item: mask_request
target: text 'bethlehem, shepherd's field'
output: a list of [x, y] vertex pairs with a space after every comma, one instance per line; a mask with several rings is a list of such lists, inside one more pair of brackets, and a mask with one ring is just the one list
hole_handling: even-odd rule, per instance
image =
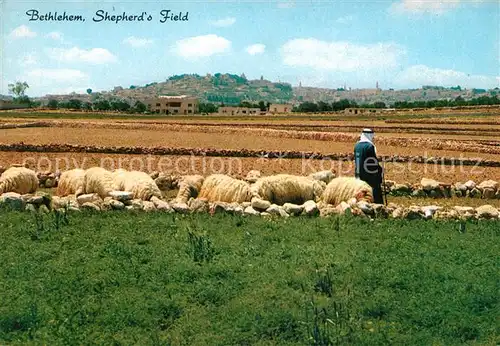
[[[147, 12], [142, 12], [139, 14], [130, 14], [123, 12], [120, 14], [111, 14], [107, 11], [101, 10], [97, 10], [91, 21], [98, 23], [101, 22], [109, 22], [113, 23], [126, 22], [137, 22], [152, 21], [155, 17]], [[61, 12], [54, 12], [40, 13], [38, 10], [32, 9], [25, 12], [29, 19], [29, 21], [72, 22], [85, 22], [86, 18], [80, 14], [69, 14], [65, 11]], [[160, 23], [170, 22], [189, 21], [189, 12], [175, 12], [171, 10], [161, 10], [159, 13], [158, 19]]]

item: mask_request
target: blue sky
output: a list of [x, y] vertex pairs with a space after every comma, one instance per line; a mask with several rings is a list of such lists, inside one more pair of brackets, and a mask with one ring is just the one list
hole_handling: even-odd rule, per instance
[[[418, 88], [422, 85], [435, 85], [492, 88], [500, 85], [500, 6], [497, 1], [469, 0], [306, 1], [302, 0], [236, 1], [133, 2], [47, 1], [35, 2], [4, 0], [2, 7], [2, 81], [0, 93], [7, 94], [7, 84], [19, 80], [28, 81], [30, 97], [57, 93], [82, 92], [89, 88], [97, 91], [161, 81], [174, 74], [191, 73], [245, 73], [248, 78], [261, 78], [285, 81], [297, 85], [335, 88], [345, 85], [352, 88], [374, 88], [376, 81], [384, 89]], [[82, 15], [86, 22], [29, 21], [26, 11], [36, 9], [41, 14], [53, 12]], [[114, 23], [93, 21], [98, 10], [106, 11], [111, 15], [140, 15], [143, 11], [152, 16], [152, 20]], [[160, 23], [160, 10], [188, 13], [188, 21]]]

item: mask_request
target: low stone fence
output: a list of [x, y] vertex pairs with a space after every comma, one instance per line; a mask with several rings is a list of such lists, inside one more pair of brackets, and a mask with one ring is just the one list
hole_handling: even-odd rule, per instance
[[308, 217], [328, 217], [334, 215], [351, 215], [373, 219], [380, 218], [405, 219], [409, 220], [422, 219], [453, 219], [458, 220], [477, 219], [482, 220], [489, 219], [500, 220], [500, 210], [490, 205], [483, 205], [477, 208], [460, 206], [444, 207], [432, 205], [424, 206], [404, 206], [392, 203], [387, 206], [359, 201], [353, 199], [348, 202], [342, 202], [337, 206], [323, 204], [310, 200], [300, 205], [288, 203], [277, 205], [254, 197], [251, 202], [236, 203], [210, 202], [202, 198], [192, 198], [186, 203], [166, 200], [154, 197], [149, 201], [145, 201], [132, 198], [132, 193], [121, 191], [113, 191], [110, 196], [103, 199], [96, 194], [89, 194], [76, 196], [58, 197], [42, 192], [23, 195], [11, 192], [2, 194], [0, 198], [0, 210], [6, 209], [39, 213], [48, 213], [52, 210], [59, 212], [80, 212], [85, 210], [94, 212], [109, 211], [123, 211], [177, 213], [181, 214], [202, 213], [227, 213], [244, 216], [274, 217], [283, 218], [299, 216]]
[[394, 196], [402, 196], [439, 198], [463, 197], [493, 199], [500, 199], [500, 184], [493, 180], [487, 180], [477, 184], [474, 181], [470, 180], [464, 183], [460, 182], [453, 184], [442, 183], [432, 179], [423, 178], [419, 184], [397, 183], [393, 181], [386, 181], [385, 186], [387, 193]]

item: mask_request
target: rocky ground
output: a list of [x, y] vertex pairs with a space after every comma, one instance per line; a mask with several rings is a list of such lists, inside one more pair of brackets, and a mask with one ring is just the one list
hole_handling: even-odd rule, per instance
[[[487, 180], [477, 183], [471, 180], [463, 183], [446, 184], [433, 179], [423, 178], [418, 184], [400, 183], [393, 181], [387, 181], [385, 187], [390, 196], [406, 196], [417, 200], [423, 198], [432, 198], [436, 203], [426, 205], [389, 203], [388, 205], [375, 204], [353, 199], [335, 206], [309, 200], [300, 205], [288, 203], [278, 205], [254, 197], [251, 201], [242, 203], [209, 202], [205, 199], [192, 198], [186, 203], [182, 203], [173, 198], [177, 193], [175, 181], [180, 177], [168, 176], [155, 171], [150, 174], [163, 192], [163, 198], [154, 197], [148, 201], [133, 199], [133, 193], [116, 190], [103, 200], [96, 194], [86, 194], [78, 196], [52, 196], [50, 191], [58, 185], [59, 173], [38, 172], [40, 187], [46, 190], [31, 194], [21, 195], [11, 192], [0, 195], [0, 205], [11, 209], [47, 212], [51, 210], [77, 211], [86, 210], [102, 211], [111, 210], [137, 210], [149, 212], [155, 211], [184, 213], [203, 212], [215, 213], [224, 212], [246, 215], [275, 216], [285, 217], [303, 215], [325, 217], [338, 214], [349, 214], [373, 218], [386, 217], [412, 219], [422, 218], [465, 219], [471, 218], [486, 219], [500, 219], [499, 209], [494, 206], [500, 199], [500, 184], [493, 180]], [[447, 199], [452, 198], [484, 200], [484, 203], [476, 208], [462, 205], [452, 206], [439, 206], [439, 199]], [[165, 181], [173, 183], [165, 185]]]
[[307, 201], [301, 205], [286, 203], [281, 206], [256, 198], [249, 202], [237, 203], [227, 203], [219, 202], [211, 203], [204, 199], [190, 199], [188, 203], [171, 202], [155, 197], [148, 201], [133, 199], [131, 193], [120, 191], [114, 191], [110, 196], [102, 199], [97, 194], [89, 194], [76, 196], [58, 197], [42, 192], [31, 195], [20, 195], [12, 192], [1, 194], [0, 199], [0, 208], [7, 208], [16, 210], [47, 213], [51, 210], [62, 212], [79, 212], [83, 210], [98, 211], [120, 210], [177, 213], [183, 214], [200, 212], [212, 214], [222, 212], [241, 215], [247, 215], [267, 217], [313, 216], [328, 217], [334, 215], [352, 215], [371, 218], [402, 218], [410, 220], [417, 219], [455, 219], [459, 220], [474, 219], [500, 219], [500, 210], [491, 205], [486, 204], [476, 208], [463, 206], [445, 207], [433, 205], [421, 206], [413, 205], [408, 207], [392, 203], [387, 206], [354, 200], [343, 202], [336, 206], [317, 203], [311, 200]]

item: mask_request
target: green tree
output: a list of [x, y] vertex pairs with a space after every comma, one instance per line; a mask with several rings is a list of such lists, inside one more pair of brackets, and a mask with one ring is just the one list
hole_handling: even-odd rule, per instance
[[92, 107], [92, 103], [88, 102], [86, 102], [82, 104], [81, 108], [82, 110], [91, 111], [93, 106]]
[[268, 108], [265, 102], [263, 101], [259, 101], [258, 106], [259, 107], [261, 111], [267, 111], [268, 109]]
[[57, 109], [58, 107], [58, 101], [54, 99], [50, 99], [48, 102], [48, 107], [52, 109]]
[[77, 99], [70, 99], [68, 102], [68, 108], [73, 109], [81, 109], [82, 103], [82, 101]]
[[374, 108], [386, 108], [386, 106], [384, 102], [378, 101], [380, 102], [375, 102], [373, 105]]
[[332, 110], [332, 109], [331, 105], [325, 102], [321, 101], [319, 101], [318, 104], [318, 111], [321, 112], [327, 112]]
[[92, 94], [92, 89], [89, 88], [86, 90], [87, 94], [90, 94], [88, 95]]
[[29, 98], [25, 95], [25, 91], [29, 88], [29, 85], [25, 82], [16, 81], [14, 84], [8, 84], [8, 90], [9, 94], [13, 94], [14, 96], [14, 100], [19, 103], [29, 103]]
[[146, 112], [147, 108], [147, 106], [142, 102], [138, 100], [137, 100], [134, 105], [133, 107], [133, 111], [138, 113], [142, 113]]
[[[29, 101], [29, 104], [31, 108], [37, 108], [41, 107], [42, 103], [41, 101]], [[27, 98], [26, 95], [25, 97]]]
[[199, 112], [202, 113], [214, 113], [218, 112], [218, 106], [212, 103], [200, 103], [199, 106]]
[[94, 105], [97, 110], [104, 111], [110, 110], [111, 108], [109, 101], [104, 99], [100, 99], [102, 100], [97, 101]]
[[124, 112], [128, 111], [131, 108], [129, 103], [123, 100], [112, 100], [110, 104], [110, 109], [113, 110]]
[[318, 106], [316, 103], [312, 102], [304, 102], [299, 105], [298, 110], [300, 112], [318, 112]]
[[466, 102], [462, 96], [459, 96], [455, 98], [454, 102], [456, 106], [462, 106], [466, 104]]
[[332, 110], [335, 111], [340, 111], [346, 109], [346, 108], [357, 107], [357, 105], [354, 101], [350, 101], [347, 99], [342, 99], [338, 101], [332, 103]]

